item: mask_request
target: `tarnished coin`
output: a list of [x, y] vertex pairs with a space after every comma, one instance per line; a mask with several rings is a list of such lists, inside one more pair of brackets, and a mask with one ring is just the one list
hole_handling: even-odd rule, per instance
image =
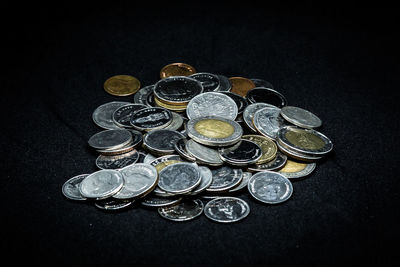
[[120, 127], [127, 128], [132, 128], [132, 125], [130, 124], [130, 120], [133, 113], [144, 108], [145, 108], [149, 107], [143, 104], [129, 104], [124, 106], [123, 106], [116, 109], [113, 114], [113, 119], [114, 123]]
[[277, 136], [279, 129], [286, 125], [285, 121], [284, 120], [280, 115], [280, 109], [276, 108], [266, 107], [259, 110], [254, 113], [253, 121], [253, 125], [256, 130], [261, 134], [265, 136], [275, 140]]
[[104, 210], [111, 211], [123, 209], [130, 206], [130, 205], [134, 203], [135, 200], [131, 199], [115, 199], [112, 197], [102, 200], [99, 200], [95, 201], [94, 205], [98, 208]]
[[158, 176], [157, 171], [155, 167], [148, 164], [141, 163], [137, 163], [123, 168], [119, 170], [124, 180], [124, 184], [121, 190], [112, 197], [119, 199], [126, 199], [138, 197], [142, 197], [151, 191], [157, 184], [158, 180]]
[[186, 199], [177, 204], [165, 207], [159, 207], [158, 212], [163, 218], [174, 221], [186, 221], [191, 220], [197, 217], [202, 214], [204, 206], [201, 200], [197, 199], [194, 200], [190, 199]]
[[197, 80], [193, 78], [184, 76], [173, 76], [160, 80], [156, 83], [153, 91], [156, 98], [160, 100], [164, 101], [168, 104], [179, 103], [187, 103], [194, 97], [199, 94], [203, 93], [203, 87], [201, 83]]
[[131, 125], [138, 130], [143, 131], [147, 131], [164, 128], [170, 124], [172, 120], [172, 115], [170, 111], [166, 109], [154, 107], [155, 108], [148, 108], [140, 110], [131, 115]]
[[292, 160], [287, 160], [286, 164], [285, 165], [279, 172], [280, 173], [289, 179], [300, 178], [304, 177], [308, 175], [312, 172], [313, 172], [316, 167], [316, 163], [308, 163], [300, 162]]
[[172, 76], [188, 76], [193, 74], [197, 72], [196, 71], [194, 67], [188, 64], [184, 63], [171, 63], [173, 64], [169, 64], [163, 67], [160, 72], [160, 78], [163, 79]]
[[175, 151], [183, 158], [189, 161], [193, 161], [192, 162], [196, 161], [196, 158], [189, 153], [187, 152], [186, 147], [187, 140], [186, 138], [182, 138], [177, 141], [174, 146]]
[[243, 177], [241, 182], [240, 183], [240, 184], [233, 188], [228, 191], [229, 192], [236, 192], [244, 188], [247, 188], [249, 179], [252, 177], [252, 173], [248, 172], [243, 172]]
[[243, 171], [240, 169], [233, 169], [227, 166], [222, 166], [222, 167], [215, 169], [212, 170], [212, 174], [213, 180], [211, 184], [206, 190], [208, 192], [222, 192], [227, 191], [239, 185], [242, 180], [243, 176]]
[[141, 202], [142, 205], [148, 207], [163, 207], [173, 205], [179, 203], [182, 199], [183, 198], [179, 196], [165, 197], [159, 197], [153, 194], [150, 194], [144, 198]]
[[302, 161], [307, 161], [309, 162], [316, 161], [323, 158], [323, 156], [321, 155], [316, 155], [318, 156], [301, 153], [291, 149], [290, 147], [286, 146], [279, 140], [276, 143], [280, 151], [292, 158], [295, 159]]
[[95, 124], [100, 127], [106, 129], [120, 129], [120, 127], [114, 123], [113, 119], [113, 115], [114, 111], [118, 109], [119, 107], [132, 103], [128, 102], [117, 101], [113, 101], [101, 105], [95, 109], [92, 115], [92, 119]]
[[251, 78], [250, 80], [254, 83], [256, 87], [262, 87], [274, 89], [273, 85], [269, 82], [263, 79]]
[[235, 93], [244, 97], [245, 97], [248, 91], [255, 87], [255, 84], [250, 79], [242, 77], [230, 77], [229, 79], [232, 85], [231, 92]]
[[131, 95], [135, 93], [139, 90], [140, 86], [140, 81], [136, 78], [130, 75], [117, 75], [112, 77], [111, 77], [105, 81], [104, 86], [105, 91], [112, 95], [119, 96], [126, 96]]
[[265, 203], [270, 204], [275, 204], [283, 202], [289, 199], [293, 192], [293, 187], [291, 182], [283, 175], [279, 173], [271, 171], [265, 171], [263, 172], [259, 172], [253, 175], [250, 179], [248, 183], [248, 190], [253, 197], [258, 200]]
[[271, 104], [279, 108], [281, 108], [287, 105], [287, 101], [285, 97], [282, 94], [275, 90], [270, 88], [260, 87], [255, 87], [247, 92], [246, 98], [250, 103], [254, 103], [261, 102]]
[[211, 185], [212, 181], [212, 174], [211, 170], [208, 167], [202, 166], [197, 167], [199, 168], [201, 180], [200, 184], [198, 186], [188, 193], [190, 195], [196, 195], [204, 191]]
[[99, 155], [96, 160], [96, 166], [100, 169], [120, 169], [125, 167], [136, 163], [139, 157], [139, 153], [135, 150], [130, 151], [130, 152], [122, 154], [109, 156], [107, 155]]
[[260, 146], [254, 142], [246, 139], [241, 139], [238, 143], [232, 146], [228, 147], [222, 147], [218, 149], [219, 155], [223, 161], [233, 165], [240, 166], [245, 166], [250, 165], [255, 163], [260, 159], [263, 154]]
[[132, 137], [131, 133], [127, 130], [123, 129], [115, 129], [111, 130], [105, 130], [97, 133], [93, 135], [89, 138], [88, 143], [91, 147], [98, 150], [113, 149], [117, 149], [122, 147], [126, 145], [130, 142], [132, 141]]
[[309, 111], [306, 110], [298, 107], [290, 106], [286, 106], [281, 109], [280, 114], [282, 117], [291, 123], [300, 127], [305, 128], [316, 128], [321, 126], [322, 125], [322, 121], [314, 114]]
[[203, 92], [219, 91], [218, 90], [218, 89], [220, 86], [220, 81], [218, 76], [212, 73], [200, 72], [201, 73], [196, 73], [189, 76], [199, 81], [202, 85], [204, 90]]
[[186, 151], [195, 158], [200, 163], [201, 163], [213, 166], [219, 166], [223, 164], [223, 162], [219, 155], [218, 151], [200, 144], [191, 139], [186, 142], [185, 147]]
[[248, 104], [247, 100], [243, 97], [237, 94], [230, 92], [221, 92], [224, 94], [232, 98], [236, 104], [238, 108], [238, 115], [243, 113], [244, 109], [246, 108]]
[[258, 135], [246, 135], [242, 136], [242, 139], [249, 140], [255, 143], [261, 148], [262, 154], [261, 158], [254, 164], [262, 164], [272, 160], [276, 155], [277, 151], [277, 146], [274, 141], [266, 137]]
[[147, 101], [149, 95], [153, 93], [154, 87], [154, 85], [151, 85], [144, 87], [140, 89], [136, 94], [135, 92], [134, 99], [134, 103], [139, 104], [143, 104], [147, 106], [151, 106], [153, 105], [149, 105]]
[[268, 171], [277, 170], [283, 167], [285, 164], [287, 160], [287, 156], [279, 151], [277, 151], [275, 158], [268, 162], [261, 164], [257, 164], [250, 166], [247, 167], [247, 170], [251, 172]]
[[175, 131], [179, 130], [182, 126], [184, 121], [183, 117], [179, 114], [171, 111], [172, 116], [172, 120], [170, 124], [164, 128], [163, 129], [173, 130]]
[[239, 198], [231, 197], [220, 197], [213, 199], [206, 204], [204, 208], [204, 213], [206, 217], [214, 221], [224, 223], [229, 223], [236, 222], [243, 219], [248, 216], [250, 212], [250, 208], [248, 204], [243, 200]]
[[243, 119], [247, 127], [252, 131], [256, 133], [257, 131], [253, 124], [253, 118], [255, 113], [259, 110], [266, 107], [276, 108], [275, 106], [268, 104], [260, 102], [261, 103], [255, 103], [248, 105], [245, 109], [243, 113]]
[[170, 165], [166, 167], [159, 172], [159, 180], [158, 185], [161, 190], [175, 194], [183, 194], [189, 192], [199, 184], [201, 180], [200, 173], [197, 167], [190, 163], [175, 163], [177, 164]]
[[101, 170], [93, 173], [89, 175], [80, 183], [79, 190], [82, 196], [87, 198], [96, 199], [104, 199], [110, 197], [118, 192], [122, 188], [124, 181], [122, 176], [119, 171], [113, 170]]
[[86, 200], [86, 198], [82, 196], [79, 190], [79, 186], [83, 179], [87, 177], [90, 174], [82, 174], [73, 177], [69, 179], [63, 184], [62, 188], [62, 192], [64, 196], [70, 199], [75, 200]]
[[236, 120], [235, 119], [238, 113], [238, 108], [236, 104], [232, 98], [222, 93], [218, 92], [207, 92], [200, 94], [191, 99], [187, 106], [186, 112], [189, 119], [195, 119], [200, 117], [209, 116], [216, 116], [221, 117], [232, 120]]
[[152, 154], [157, 155], [164, 155], [171, 154], [175, 152], [175, 148], [174, 147], [176, 142], [181, 139], [186, 137], [178, 131], [169, 130], [165, 129], [161, 129], [159, 130], [154, 130], [149, 132], [144, 136], [143, 140], [143, 144], [145, 148], [149, 150]]
[[217, 74], [218, 78], [219, 78], [220, 84], [219, 88], [216, 90], [219, 92], [226, 92], [231, 90], [232, 86], [230, 81], [227, 77], [223, 75]]

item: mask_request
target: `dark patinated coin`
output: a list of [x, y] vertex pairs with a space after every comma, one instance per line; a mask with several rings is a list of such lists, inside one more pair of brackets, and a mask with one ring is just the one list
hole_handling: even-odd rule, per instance
[[167, 126], [171, 123], [172, 119], [172, 115], [170, 111], [166, 109], [154, 107], [155, 108], [148, 108], [140, 110], [131, 115], [131, 125], [138, 130], [144, 131], [143, 130], [147, 131], [155, 129], [159, 129], [163, 128]]
[[169, 103], [180, 102], [187, 103], [195, 96], [203, 92], [203, 87], [200, 82], [193, 78], [188, 77], [184, 76], [171, 76], [156, 82], [154, 90], [155, 97], [161, 100], [165, 101]]
[[149, 150], [156, 155], [162, 155], [171, 154], [175, 152], [175, 148], [174, 147], [176, 142], [180, 139], [184, 138], [184, 135], [177, 131], [165, 129], [161, 129], [159, 130], [155, 130], [151, 131], [144, 136], [143, 143], [144, 147]]
[[247, 100], [243, 97], [237, 94], [230, 92], [221, 92], [224, 93], [226, 95], [227, 95], [233, 99], [236, 104], [238, 108], [238, 114], [242, 114], [245, 109], [248, 105], [248, 104]]
[[273, 85], [269, 82], [265, 80], [261, 79], [251, 78], [250, 80], [254, 83], [256, 87], [262, 87], [274, 89]]
[[246, 98], [250, 103], [254, 103], [261, 102], [271, 104], [279, 108], [281, 108], [287, 105], [287, 101], [285, 97], [282, 94], [275, 90], [270, 88], [260, 87], [255, 87], [247, 92]]
[[260, 146], [254, 142], [246, 139], [242, 139], [236, 144], [230, 147], [223, 147], [218, 149], [219, 153], [222, 160], [230, 164], [240, 166], [244, 166], [253, 164], [259, 160], [263, 154]]
[[141, 109], [143, 109], [149, 107], [143, 104], [129, 104], [124, 106], [120, 107], [116, 110], [114, 112], [112, 117], [115, 124], [121, 127], [128, 128], [132, 128], [132, 126], [130, 123], [131, 115], [135, 112]]
[[218, 89], [220, 85], [220, 81], [218, 76], [214, 74], [203, 72], [199, 73], [196, 73], [189, 76], [190, 77], [195, 79], [199, 81], [202, 84], [204, 91], [202, 92], [218, 91]]
[[218, 74], [217, 76], [218, 76], [220, 83], [220, 85], [218, 89], [216, 90], [219, 92], [230, 91], [232, 87], [231, 83], [228, 77], [227, 77], [223, 75]]

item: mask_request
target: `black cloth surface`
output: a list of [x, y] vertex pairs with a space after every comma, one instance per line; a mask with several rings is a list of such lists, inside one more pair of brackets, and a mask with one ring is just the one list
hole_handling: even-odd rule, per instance
[[[3, 21], [3, 63], [1, 104], [3, 117], [1, 144], [2, 177], [1, 182], [4, 255], [14, 261], [23, 261], [55, 265], [81, 265], [90, 266], [123, 265], [234, 266], [238, 265], [273, 266], [334, 266], [352, 262], [372, 266], [387, 266], [399, 263], [395, 244], [399, 238], [399, 155], [399, 140], [398, 99], [392, 92], [397, 88], [396, 23], [398, 19], [390, 7], [331, 5], [319, 6], [311, 1], [287, 7], [283, 5], [246, 3], [239, 4], [195, 3], [150, 3], [139, 6], [129, 2], [101, 4], [89, 6], [61, 3], [38, 7], [34, 4], [6, 9], [13, 16], [11, 21]], [[139, 78], [143, 87], [155, 83], [163, 66], [174, 62], [185, 62], [195, 67], [197, 71], [268, 80], [287, 98], [289, 104], [310, 110], [322, 119], [323, 125], [319, 130], [333, 140], [334, 148], [327, 158], [318, 163], [316, 170], [305, 179], [293, 181], [294, 193], [288, 201], [279, 205], [268, 205], [258, 202], [245, 190], [236, 195], [249, 202], [251, 212], [245, 220], [231, 224], [221, 224], [210, 221], [203, 215], [192, 221], [177, 223], [162, 219], [155, 209], [147, 209], [137, 205], [119, 212], [104, 212], [89, 204], [67, 200], [61, 193], [62, 184], [72, 176], [96, 171], [95, 160], [98, 154], [88, 147], [87, 140], [101, 129], [92, 122], [92, 112], [100, 105], [113, 100], [133, 101], [133, 96], [119, 97], [108, 95], [103, 88], [104, 81], [113, 75], [128, 74]]]

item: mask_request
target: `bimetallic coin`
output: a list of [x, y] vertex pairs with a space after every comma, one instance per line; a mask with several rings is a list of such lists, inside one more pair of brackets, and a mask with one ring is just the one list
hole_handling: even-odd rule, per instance
[[186, 138], [182, 138], [177, 141], [174, 146], [175, 151], [183, 158], [189, 161], [193, 161], [192, 162], [196, 161], [196, 158], [187, 152], [186, 147], [187, 140]]
[[95, 163], [98, 168], [101, 169], [120, 169], [125, 167], [136, 163], [139, 157], [139, 153], [135, 150], [130, 151], [130, 152], [122, 154], [109, 156], [107, 155], [102, 155], [102, 154], [98, 156]]
[[248, 166], [247, 170], [251, 172], [269, 171], [276, 170], [280, 169], [281, 168], [285, 165], [287, 160], [287, 156], [279, 151], [277, 151], [275, 158], [272, 160], [263, 164], [257, 164], [250, 166]]
[[203, 87], [201, 83], [196, 79], [184, 76], [172, 76], [158, 81], [155, 85], [154, 90], [154, 94], [157, 99], [162, 100], [169, 104], [178, 103], [187, 103], [194, 97], [199, 94], [203, 93]]
[[171, 111], [172, 116], [172, 120], [170, 124], [164, 128], [162, 129], [166, 129], [175, 131], [179, 130], [182, 126], [184, 121], [183, 117], [179, 114]]
[[227, 166], [222, 166], [222, 167], [215, 169], [212, 170], [212, 174], [213, 180], [211, 184], [206, 190], [208, 192], [222, 192], [227, 191], [239, 185], [242, 180], [243, 176], [243, 171], [240, 169], [233, 169]]
[[171, 154], [175, 152], [175, 143], [180, 139], [185, 138], [184, 135], [177, 131], [170, 130], [164, 129], [154, 130], [147, 133], [144, 137], [143, 141], [143, 145], [146, 149], [150, 150], [152, 154], [159, 155], [164, 155]]
[[258, 200], [265, 203], [270, 204], [277, 204], [285, 201], [289, 199], [293, 192], [293, 187], [291, 182], [283, 175], [279, 173], [271, 171], [265, 171], [263, 172], [259, 172], [253, 175], [250, 179], [248, 183], [248, 190], [253, 197]]
[[236, 192], [244, 188], [247, 188], [249, 179], [252, 177], [252, 173], [248, 172], [243, 172], [243, 177], [241, 183], [237, 186], [229, 190], [228, 192]]
[[132, 126], [130, 123], [131, 115], [135, 112], [141, 109], [149, 107], [143, 104], [129, 104], [124, 106], [120, 107], [114, 111], [113, 115], [113, 119], [114, 123], [120, 127], [128, 128], [132, 128]]
[[229, 223], [236, 222], [243, 219], [248, 216], [250, 212], [250, 208], [248, 204], [243, 200], [239, 198], [231, 197], [220, 197], [211, 200], [205, 205], [204, 209], [204, 213], [206, 217], [214, 221], [224, 223]]
[[197, 72], [196, 71], [194, 67], [185, 63], [171, 63], [173, 64], [169, 64], [163, 67], [160, 72], [160, 78], [163, 79], [172, 76], [188, 76], [193, 74]]
[[109, 198], [102, 200], [95, 201], [94, 205], [98, 208], [104, 210], [110, 211], [119, 210], [130, 206], [135, 200], [131, 199], [115, 199], [112, 197], [110, 198]]
[[150, 194], [144, 198], [141, 202], [142, 205], [148, 207], [163, 207], [173, 205], [179, 203], [182, 199], [183, 198], [179, 196], [165, 197], [159, 197], [152, 194]]
[[212, 174], [211, 170], [207, 167], [203, 166], [199, 166], [200, 175], [201, 177], [201, 181], [199, 185], [190, 192], [189, 191], [188, 195], [196, 195], [204, 191], [211, 185], [212, 181]]
[[261, 79], [251, 78], [250, 80], [254, 83], [256, 87], [262, 87], [274, 89], [273, 85], [269, 82], [265, 80]]
[[95, 124], [100, 127], [106, 129], [120, 129], [120, 127], [114, 123], [113, 119], [113, 115], [114, 111], [118, 109], [120, 107], [125, 105], [130, 104], [130, 102], [114, 101], [113, 102], [109, 102], [101, 105], [95, 109], [92, 115], [92, 119]]
[[220, 85], [218, 89], [216, 90], [219, 92], [227, 92], [231, 90], [232, 86], [230, 80], [226, 76], [217, 74], [218, 77], [220, 82]]
[[279, 129], [286, 125], [286, 124], [284, 120], [280, 115], [280, 109], [276, 108], [266, 107], [255, 112], [253, 118], [253, 125], [256, 130], [261, 134], [265, 136], [275, 140], [277, 136]]
[[127, 130], [123, 129], [115, 129], [111, 130], [105, 130], [97, 133], [93, 135], [89, 138], [88, 143], [91, 147], [98, 150], [111, 149], [117, 149], [123, 147], [132, 141], [132, 137], [131, 133]]
[[287, 160], [286, 164], [285, 165], [279, 172], [280, 173], [289, 179], [300, 178], [304, 177], [308, 175], [312, 172], [313, 172], [316, 167], [316, 163], [305, 163], [292, 160]]
[[263, 154], [260, 146], [254, 142], [246, 139], [242, 139], [236, 144], [230, 147], [223, 147], [218, 149], [219, 155], [223, 161], [233, 165], [240, 166], [245, 166], [250, 165], [255, 163], [260, 159]]
[[90, 174], [80, 174], [82, 175], [78, 175], [71, 178], [64, 183], [62, 187], [62, 191], [63, 195], [69, 199], [74, 200], [86, 200], [86, 198], [82, 196], [79, 190], [79, 186], [83, 179], [87, 177]]
[[255, 87], [247, 92], [246, 98], [250, 103], [254, 103], [261, 102], [271, 104], [279, 108], [281, 108], [287, 105], [287, 101], [285, 97], [282, 94], [275, 90], [270, 88], [260, 87]]
[[131, 125], [138, 130], [143, 131], [147, 131], [164, 128], [170, 124], [172, 120], [172, 113], [168, 110], [163, 108], [159, 108], [155, 107], [156, 108], [148, 108], [140, 110], [131, 115]]
[[238, 115], [243, 113], [244, 109], [246, 108], [248, 104], [247, 100], [243, 97], [237, 94], [230, 92], [221, 92], [224, 94], [232, 98], [236, 104], [238, 108]]
[[144, 87], [140, 89], [136, 94], [135, 92], [134, 99], [134, 103], [139, 104], [143, 104], [147, 106], [151, 106], [153, 105], [149, 105], [147, 101], [148, 96], [153, 93], [154, 87], [154, 85], [151, 85]]
[[166, 167], [159, 172], [159, 179], [158, 186], [160, 189], [170, 193], [177, 194], [183, 194], [189, 192], [199, 184], [201, 180], [200, 173], [197, 167], [190, 163], [175, 163], [177, 164], [170, 165]]
[[204, 206], [201, 200], [195, 199], [197, 200], [187, 199], [179, 203], [171, 206], [163, 207], [158, 208], [158, 212], [163, 218], [174, 221], [186, 221], [191, 220], [197, 217], [202, 214]]
[[131, 95], [135, 93], [139, 90], [140, 86], [140, 81], [136, 78], [130, 75], [117, 75], [112, 77], [111, 77], [105, 81], [104, 86], [105, 91], [112, 95], [119, 96], [126, 96]]
[[282, 108], [280, 112], [281, 116], [289, 122], [297, 126], [304, 128], [316, 128], [321, 126], [322, 125], [322, 121], [315, 115], [309, 111], [306, 110], [298, 107], [291, 106], [287, 106]]
[[318, 160], [324, 157], [322, 156], [315, 156], [302, 153], [292, 150], [288, 147], [283, 144], [282, 144], [280, 140], [278, 140], [277, 145], [280, 151], [281, 151], [288, 156], [294, 159], [296, 159], [302, 161], [306, 161], [310, 162]]
[[110, 197], [118, 192], [123, 186], [124, 181], [122, 175], [118, 171], [114, 170], [101, 170], [93, 173], [89, 175], [80, 183], [79, 190], [82, 196], [87, 198], [96, 199], [104, 199]]
[[223, 164], [223, 162], [219, 155], [218, 151], [214, 149], [207, 147], [196, 142], [192, 139], [191, 139], [186, 142], [185, 146], [185, 150], [192, 156], [200, 163], [201, 163], [213, 166], [219, 166]]
[[230, 77], [229, 79], [232, 85], [231, 92], [235, 93], [244, 97], [245, 97], [248, 91], [255, 87], [255, 84], [250, 79], [242, 77]]
[[254, 164], [263, 164], [270, 161], [275, 158], [277, 151], [277, 146], [274, 141], [266, 137], [258, 135], [246, 135], [242, 136], [242, 139], [249, 140], [255, 143], [261, 148], [262, 154], [261, 158]]
[[218, 90], [218, 89], [220, 86], [220, 81], [218, 76], [214, 74], [210, 73], [203, 72], [199, 73], [196, 73], [189, 76], [199, 81], [202, 85], [204, 90], [203, 92], [219, 91]]
[[255, 113], [259, 110], [266, 107], [276, 108], [275, 106], [268, 104], [260, 102], [261, 103], [255, 103], [248, 105], [245, 109], [243, 113], [243, 119], [247, 127], [252, 131], [256, 133], [257, 131], [253, 124], [253, 118]]

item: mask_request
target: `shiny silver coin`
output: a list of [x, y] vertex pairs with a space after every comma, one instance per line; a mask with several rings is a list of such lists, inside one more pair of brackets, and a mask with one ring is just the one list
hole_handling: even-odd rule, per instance
[[196, 195], [204, 191], [211, 185], [212, 181], [212, 174], [211, 170], [207, 167], [203, 166], [199, 166], [199, 168], [201, 180], [200, 184], [190, 192], [187, 194], [192, 195]]
[[157, 107], [157, 106], [154, 99], [154, 91], [151, 91], [147, 96], [146, 100], [145, 98], [145, 102], [144, 104], [150, 107]]
[[135, 130], [129, 129], [128, 131], [131, 133], [132, 137], [132, 141], [130, 142], [126, 145], [120, 148], [114, 149], [116, 148], [110, 149], [105, 149], [101, 150], [97, 149], [96, 151], [104, 155], [118, 155], [130, 152], [131, 151], [138, 147], [142, 142], [143, 138], [143, 136], [141, 132]]
[[187, 152], [186, 147], [187, 139], [185, 138], [181, 138], [175, 143], [174, 148], [177, 153], [183, 158], [189, 161], [195, 162], [196, 160], [196, 158], [192, 156], [192, 155]]
[[222, 166], [222, 167], [215, 169], [211, 170], [212, 172], [212, 178], [213, 180], [211, 184], [206, 190], [208, 192], [222, 192], [227, 191], [239, 185], [243, 178], [243, 171], [240, 169], [233, 169], [227, 166]]
[[203, 93], [203, 87], [201, 83], [197, 80], [193, 78], [186, 76], [172, 76], [159, 80], [155, 85], [154, 90], [154, 94], [158, 99], [169, 102], [169, 103], [173, 102], [186, 103], [190, 101], [194, 97], [199, 94]]
[[232, 146], [219, 148], [218, 151], [220, 157], [223, 161], [233, 165], [240, 166], [245, 166], [253, 164], [260, 159], [262, 155], [262, 151], [259, 145], [252, 141], [244, 139], [241, 139], [238, 143]]
[[82, 174], [73, 177], [69, 179], [64, 183], [62, 187], [62, 191], [63, 195], [69, 199], [74, 200], [86, 200], [86, 198], [82, 196], [79, 190], [79, 186], [83, 179], [87, 177], [90, 174]]
[[321, 126], [322, 125], [322, 121], [314, 114], [309, 111], [306, 110], [298, 107], [290, 106], [286, 106], [281, 109], [280, 114], [280, 115], [289, 122], [297, 126], [304, 128], [316, 128]]
[[180, 139], [186, 137], [182, 134], [180, 132], [166, 129], [161, 129], [159, 130], [154, 130], [149, 132], [144, 136], [143, 140], [143, 144], [144, 148], [148, 149], [152, 154], [161, 155], [171, 154], [175, 152], [175, 148], [174, 147], [176, 142]]
[[112, 197], [119, 199], [127, 199], [131, 198], [142, 197], [151, 191], [157, 185], [158, 179], [158, 175], [157, 171], [155, 167], [148, 164], [141, 163], [137, 163], [123, 168], [119, 170], [124, 180], [124, 184], [121, 190]]
[[317, 156], [309, 155], [297, 152], [297, 151], [292, 150], [283, 144], [282, 144], [280, 140], [279, 139], [276, 143], [279, 150], [288, 156], [295, 159], [303, 161], [315, 161], [323, 158], [323, 156]]
[[203, 211], [204, 206], [201, 200], [198, 199], [194, 200], [190, 199], [186, 199], [177, 204], [171, 206], [158, 208], [158, 212], [163, 218], [174, 221], [186, 221], [191, 220], [201, 215]]
[[147, 155], [146, 153], [145, 159], [144, 157], [143, 163], [149, 164], [157, 158], [157, 157], [149, 153]]
[[190, 163], [177, 163], [172, 165], [168, 165], [159, 172], [159, 178], [158, 187], [162, 190], [170, 193], [177, 194], [183, 194], [188, 192], [198, 186], [201, 180], [200, 173], [197, 167]]
[[280, 169], [281, 168], [286, 164], [287, 160], [287, 156], [279, 151], [277, 151], [276, 156], [273, 160], [270, 161], [263, 164], [257, 164], [250, 166], [247, 167], [247, 170], [251, 172], [269, 171], [276, 170]]
[[228, 119], [233, 120], [237, 117], [238, 112], [238, 108], [235, 102], [228, 96], [222, 93], [216, 92], [207, 92], [198, 95], [191, 99], [187, 107], [186, 112], [187, 116], [190, 120], [206, 116], [217, 116]]
[[259, 110], [254, 113], [253, 121], [253, 125], [256, 130], [261, 134], [265, 136], [275, 140], [277, 136], [279, 129], [286, 125], [285, 121], [284, 120], [280, 115], [280, 109], [276, 108], [266, 107]]
[[130, 119], [132, 114], [137, 111], [147, 107], [149, 107], [143, 104], [129, 104], [120, 107], [115, 110], [112, 116], [113, 120], [114, 123], [120, 127], [127, 128], [132, 128], [132, 126], [130, 123]]
[[217, 75], [210, 73], [203, 72], [199, 72], [191, 75], [189, 77], [193, 78], [200, 82], [202, 85], [204, 90], [202, 91], [205, 92], [218, 91], [218, 89], [220, 86], [220, 81], [218, 75]]
[[281, 108], [287, 105], [287, 101], [285, 97], [282, 94], [275, 90], [270, 88], [262, 87], [255, 87], [247, 92], [246, 97], [247, 100], [251, 103], [256, 103], [261, 102], [270, 104], [275, 106], [279, 108]]
[[95, 109], [92, 115], [92, 119], [96, 125], [97, 125], [102, 128], [107, 129], [119, 129], [120, 127], [114, 123], [113, 118], [113, 114], [115, 110], [122, 106], [129, 104], [131, 104], [130, 102], [120, 101], [112, 101], [114, 102], [109, 102], [101, 105]]
[[123, 209], [133, 204], [135, 200], [131, 199], [114, 199], [113, 197], [102, 200], [99, 200], [95, 201], [94, 205], [98, 208], [104, 210], [111, 211]]
[[147, 196], [141, 201], [141, 203], [143, 206], [152, 207], [161, 207], [170, 206], [179, 203], [182, 199], [183, 198], [178, 196], [170, 197], [159, 197], [152, 194], [151, 194]]
[[136, 163], [139, 157], [139, 153], [135, 150], [130, 151], [130, 152], [122, 154], [109, 156], [107, 155], [99, 155], [96, 160], [95, 165], [100, 169], [120, 169], [125, 167]]
[[110, 197], [118, 192], [123, 186], [124, 181], [122, 176], [119, 171], [113, 170], [101, 170], [93, 173], [89, 175], [80, 183], [79, 190], [80, 194], [84, 197], [94, 199], [104, 199]]
[[286, 177], [286, 178], [291, 179], [302, 178], [309, 175], [310, 174], [314, 171], [316, 167], [316, 163], [309, 163], [307, 164], [306, 164], [305, 168], [298, 171], [288, 172], [282, 171], [284, 170], [278, 172]]
[[207, 147], [196, 142], [192, 139], [191, 139], [186, 142], [185, 146], [185, 150], [191, 155], [198, 161], [201, 163], [213, 166], [219, 166], [223, 164], [223, 162], [219, 155], [218, 151], [214, 149]]
[[243, 200], [239, 198], [231, 197], [220, 197], [211, 200], [205, 205], [204, 209], [204, 213], [206, 217], [214, 221], [224, 223], [230, 223], [239, 221], [243, 219], [248, 216], [250, 212], [250, 208], [248, 204]]
[[175, 131], [179, 130], [182, 126], [184, 122], [183, 116], [177, 113], [171, 111], [172, 116], [172, 120], [170, 124], [164, 128], [163, 129], [173, 130]]
[[149, 106], [147, 103], [147, 99], [149, 94], [153, 92], [154, 88], [154, 85], [150, 85], [139, 89], [139, 91], [135, 93], [134, 98], [134, 103], [139, 104], [143, 104], [147, 106]]
[[250, 179], [248, 183], [248, 190], [253, 197], [258, 200], [265, 203], [270, 204], [277, 204], [285, 201], [289, 199], [293, 192], [293, 187], [291, 182], [283, 175], [279, 173], [271, 171], [265, 171], [263, 172], [259, 172], [253, 175]]
[[123, 147], [132, 141], [132, 136], [130, 132], [128, 130], [124, 129], [114, 129], [110, 130], [105, 130], [97, 133], [93, 135], [89, 138], [88, 143], [91, 147], [98, 150], [113, 149], [117, 149]]
[[269, 82], [265, 80], [261, 79], [253, 78], [249, 79], [254, 83], [256, 87], [262, 87], [274, 89], [273, 85]]
[[131, 123], [134, 128], [140, 131], [147, 131], [164, 128], [169, 125], [172, 121], [172, 113], [168, 110], [163, 108], [158, 107], [148, 108], [140, 110], [131, 115]]
[[275, 106], [265, 103], [260, 102], [258, 103], [254, 103], [247, 106], [243, 112], [243, 121], [244, 121], [246, 126], [252, 131], [256, 133], [257, 131], [253, 124], [253, 118], [255, 113], [259, 110], [263, 108], [269, 107], [272, 108], [276, 108]]
[[[243, 97], [239, 95], [232, 92], [221, 92], [224, 94], [232, 98], [236, 104], [238, 108], [238, 115], [242, 114], [244, 110], [248, 105], [248, 101]], [[237, 121], [238, 119], [239, 115], [236, 119]]]
[[219, 88], [216, 90], [219, 92], [226, 92], [231, 90], [232, 86], [230, 81], [229, 78], [223, 75], [217, 74], [218, 78], [219, 78], [220, 84]]
[[236, 192], [244, 188], [247, 188], [249, 179], [252, 177], [252, 173], [248, 172], [243, 172], [243, 176], [242, 180], [239, 185], [229, 190], [228, 192]]

